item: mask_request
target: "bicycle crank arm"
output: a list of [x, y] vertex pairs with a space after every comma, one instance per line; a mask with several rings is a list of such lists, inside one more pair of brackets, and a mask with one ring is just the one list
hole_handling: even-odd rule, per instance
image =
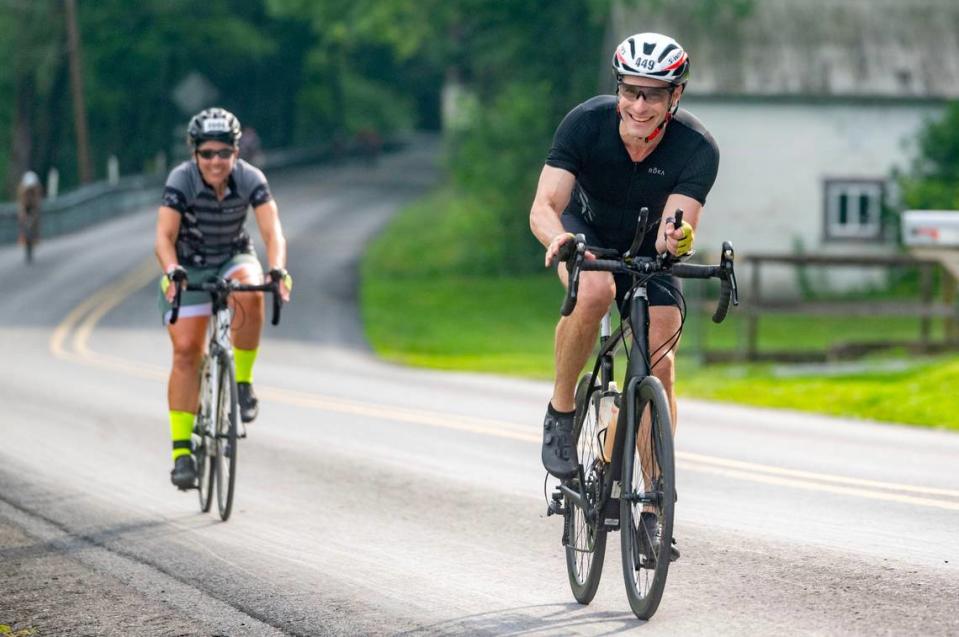
[[588, 503], [585, 496], [581, 493], [572, 489], [564, 484], [558, 487], [569, 500], [571, 505], [578, 507], [583, 510], [585, 519], [591, 522], [596, 519], [596, 512]]

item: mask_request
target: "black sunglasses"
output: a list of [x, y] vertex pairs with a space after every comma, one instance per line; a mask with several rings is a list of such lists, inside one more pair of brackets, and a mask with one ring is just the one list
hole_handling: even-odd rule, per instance
[[202, 158], [208, 160], [218, 157], [222, 159], [229, 159], [234, 154], [235, 150], [231, 148], [224, 148], [219, 150], [207, 149], [197, 150], [196, 154]]
[[654, 104], [662, 104], [666, 103], [673, 90], [673, 87], [654, 87], [640, 86], [619, 82], [617, 88], [620, 96], [630, 101], [634, 101], [638, 99], [642, 96], [647, 103]]

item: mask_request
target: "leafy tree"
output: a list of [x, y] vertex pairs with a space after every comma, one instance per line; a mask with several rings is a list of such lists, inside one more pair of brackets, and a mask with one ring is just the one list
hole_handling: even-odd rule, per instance
[[902, 178], [903, 200], [907, 207], [918, 209], [940, 209], [959, 210], [959, 102], [951, 102], [941, 119], [928, 122], [918, 135], [919, 153], [910, 173]]
[[[296, 97], [300, 91], [306, 54], [313, 40], [308, 23], [301, 20], [278, 18], [267, 13], [264, 3], [233, 0], [141, 0], [133, 5], [125, 0], [100, 0], [78, 3], [78, 19], [83, 49], [85, 93], [94, 164], [100, 174], [108, 155], [117, 154], [122, 172], [141, 172], [158, 151], [175, 154], [184, 152], [184, 130], [188, 115], [179, 111], [172, 99], [173, 88], [190, 72], [198, 72], [219, 89], [218, 103], [236, 112], [244, 123], [256, 126], [266, 146], [310, 142], [295, 138]], [[0, 0], [0, 54], [13, 63], [0, 66], [0, 94], [11, 97], [0, 101], [0, 147], [9, 148], [12, 165], [4, 167], [5, 154], [0, 153], [0, 168], [12, 184], [27, 165], [43, 174], [51, 165], [60, 168], [62, 188], [76, 183], [71, 101], [67, 73], [62, 0]]]
[[0, 143], [10, 149], [9, 156], [0, 154], [0, 169], [6, 173], [5, 186], [8, 195], [12, 195], [23, 172], [29, 169], [40, 170], [46, 168], [40, 165], [49, 151], [50, 139], [55, 133], [59, 115], [53, 102], [62, 96], [66, 81], [62, 40], [64, 23], [60, 3], [53, 0], [7, 1], [0, 5], [0, 56], [7, 62], [0, 66], [0, 94], [10, 97], [0, 105]]

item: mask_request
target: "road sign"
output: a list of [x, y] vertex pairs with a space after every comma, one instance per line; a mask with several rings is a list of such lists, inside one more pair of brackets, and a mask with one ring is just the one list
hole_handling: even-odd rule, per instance
[[200, 73], [193, 71], [177, 84], [172, 93], [172, 99], [184, 114], [191, 115], [204, 108], [212, 106], [219, 95], [218, 89], [206, 78]]

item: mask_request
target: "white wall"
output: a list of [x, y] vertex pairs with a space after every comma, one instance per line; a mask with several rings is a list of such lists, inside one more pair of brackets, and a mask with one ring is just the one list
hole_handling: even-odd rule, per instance
[[[925, 119], [939, 115], [944, 107], [933, 104], [878, 102], [843, 103], [817, 102], [790, 103], [773, 101], [725, 100], [688, 96], [681, 105], [699, 118], [716, 139], [721, 155], [719, 175], [709, 198], [697, 234], [698, 249], [713, 253], [725, 238], [733, 241], [738, 254], [780, 252], [793, 254], [796, 238], [801, 239], [806, 251], [822, 254], [886, 254], [892, 252], [891, 246], [853, 241], [823, 241], [823, 184], [825, 178], [889, 178], [894, 166], [907, 169], [916, 151], [915, 135]], [[785, 269], [763, 274], [764, 293], [768, 287], [785, 294], [795, 290], [795, 276]], [[869, 274], [851, 273], [829, 275], [830, 287], [843, 289], [877, 281], [878, 270]], [[738, 276], [745, 283], [746, 271]]]

